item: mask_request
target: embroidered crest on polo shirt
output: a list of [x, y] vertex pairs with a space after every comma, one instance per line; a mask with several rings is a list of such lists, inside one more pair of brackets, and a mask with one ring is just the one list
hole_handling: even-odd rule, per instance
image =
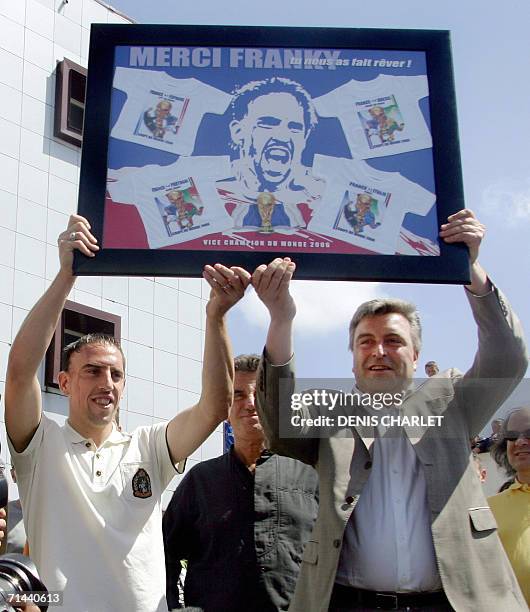
[[132, 480], [133, 496], [141, 498], [147, 498], [152, 496], [151, 482], [148, 474], [144, 468], [139, 468], [134, 476]]

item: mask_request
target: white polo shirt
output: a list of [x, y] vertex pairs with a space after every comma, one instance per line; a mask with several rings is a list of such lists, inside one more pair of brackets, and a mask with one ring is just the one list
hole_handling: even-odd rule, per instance
[[27, 449], [17, 454], [9, 441], [9, 446], [16, 470], [30, 552], [42, 580], [49, 590], [64, 591], [64, 612], [115, 612], [122, 609], [131, 612], [166, 612], [164, 551], [161, 524], [161, 494], [175, 474], [166, 442], [166, 423], [137, 428], [132, 434], [122, 433], [115, 428], [99, 449], [91, 439], [85, 439], [66, 422], [62, 427], [44, 415]]

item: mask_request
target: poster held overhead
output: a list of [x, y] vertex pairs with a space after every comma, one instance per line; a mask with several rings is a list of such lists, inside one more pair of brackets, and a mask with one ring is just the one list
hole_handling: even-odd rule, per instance
[[200, 276], [204, 264], [213, 261], [252, 268], [276, 256], [290, 256], [298, 262], [298, 278], [463, 283], [470, 281], [467, 251], [460, 245], [448, 245], [438, 239], [438, 227], [451, 214], [464, 207], [449, 36], [448, 32], [436, 31], [131, 25], [92, 25], [78, 213], [88, 218], [102, 248], [97, 258], [89, 260], [76, 255], [75, 274], [98, 275]]

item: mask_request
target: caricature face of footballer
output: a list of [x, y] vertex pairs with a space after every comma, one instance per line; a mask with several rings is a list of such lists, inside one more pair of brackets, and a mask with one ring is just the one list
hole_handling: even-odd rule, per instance
[[174, 191], [169, 191], [166, 195], [167, 199], [173, 204], [178, 207], [183, 204], [183, 193], [177, 190], [172, 190]]
[[171, 110], [172, 106], [172, 105], [169, 101], [163, 100], [157, 104], [156, 109], [156, 117], [161, 120], [165, 119], [169, 114]]
[[384, 110], [381, 106], [375, 106], [369, 109], [370, 116], [371, 114], [373, 118], [378, 118], [385, 115]]
[[357, 210], [361, 212], [365, 212], [369, 210], [370, 208], [371, 201], [371, 197], [364, 194], [359, 194], [357, 197], [357, 201], [356, 206]]
[[257, 178], [261, 187], [273, 191], [288, 180], [297, 164], [301, 164], [301, 156], [306, 140], [306, 131], [303, 109], [294, 96], [284, 91], [260, 96], [249, 102], [247, 113], [241, 120], [233, 120], [230, 125], [232, 140], [240, 147], [240, 157], [246, 161], [250, 170]]

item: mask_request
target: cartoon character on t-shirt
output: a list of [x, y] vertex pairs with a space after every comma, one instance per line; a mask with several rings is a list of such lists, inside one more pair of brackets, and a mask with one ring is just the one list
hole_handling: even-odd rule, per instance
[[347, 221], [353, 229], [355, 235], [361, 234], [365, 226], [368, 226], [374, 229], [381, 224], [377, 223], [375, 215], [372, 209], [377, 210], [377, 202], [370, 194], [364, 193], [359, 193], [356, 198], [356, 202], [350, 201], [344, 206], [344, 215]]
[[169, 100], [161, 99], [154, 108], [152, 107], [146, 110], [143, 114], [143, 122], [156, 139], [163, 139], [167, 131], [170, 130], [174, 133], [178, 131], [177, 117], [171, 113], [172, 108], [172, 104]]
[[372, 129], [376, 132], [381, 142], [382, 143], [395, 141], [395, 131], [403, 131], [404, 127], [404, 122], [398, 123], [388, 112], [389, 109], [386, 109], [381, 106], [376, 105], [368, 109], [371, 119], [365, 123], [369, 125], [369, 130], [367, 134], [368, 138], [373, 134]]
[[185, 201], [183, 192], [179, 190], [171, 190], [165, 194], [170, 203], [164, 208], [165, 216], [165, 220], [168, 225], [176, 222], [181, 229], [189, 229], [193, 227], [194, 223], [193, 217], [196, 215], [200, 216], [203, 212], [204, 206], [197, 208], [193, 203]]

